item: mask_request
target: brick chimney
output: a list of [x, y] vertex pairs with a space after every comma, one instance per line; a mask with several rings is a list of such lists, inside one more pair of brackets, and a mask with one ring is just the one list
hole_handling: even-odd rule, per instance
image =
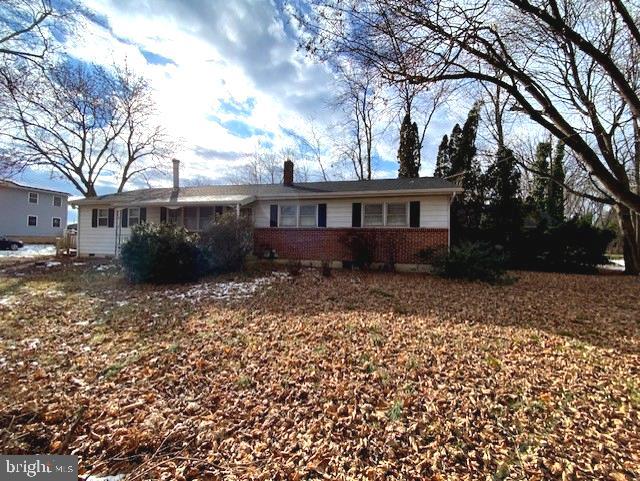
[[286, 159], [284, 163], [284, 170], [283, 183], [285, 186], [289, 186], [293, 185], [294, 173], [294, 164], [290, 159]]
[[179, 168], [180, 162], [178, 159], [174, 158], [173, 160], [172, 158], [173, 166], [173, 188], [178, 190], [179, 186]]

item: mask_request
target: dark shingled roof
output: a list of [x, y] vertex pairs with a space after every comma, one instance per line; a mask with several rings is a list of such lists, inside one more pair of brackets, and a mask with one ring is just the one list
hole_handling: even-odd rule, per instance
[[171, 188], [150, 188], [100, 196], [86, 200], [92, 203], [100, 201], [120, 203], [152, 203], [157, 202], [178, 203], [203, 201], [206, 197], [225, 197], [234, 198], [238, 196], [254, 196], [258, 198], [264, 197], [289, 195], [304, 197], [305, 195], [340, 194], [393, 191], [407, 191], [444, 190], [455, 191], [459, 190], [456, 185], [446, 180], [435, 177], [380, 179], [364, 181], [337, 181], [296, 183], [290, 186], [279, 184], [233, 185], [219, 185], [184, 187], [175, 190]]

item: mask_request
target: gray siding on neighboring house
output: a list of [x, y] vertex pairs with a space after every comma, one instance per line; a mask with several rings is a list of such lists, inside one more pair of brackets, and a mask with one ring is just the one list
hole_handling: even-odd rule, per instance
[[[7, 185], [3, 183], [0, 187], [0, 235], [16, 238], [25, 238], [31, 241], [41, 238], [48, 240], [61, 236], [67, 224], [67, 195], [27, 187]], [[29, 192], [37, 193], [38, 197], [37, 205], [29, 202]], [[29, 226], [28, 221], [29, 216], [36, 216], [38, 223], [34, 226]], [[60, 218], [60, 227], [53, 228], [53, 218]], [[61, 197], [61, 206], [54, 206], [54, 197]]]

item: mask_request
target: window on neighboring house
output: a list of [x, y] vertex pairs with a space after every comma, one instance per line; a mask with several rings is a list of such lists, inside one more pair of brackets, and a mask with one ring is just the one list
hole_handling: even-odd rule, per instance
[[39, 194], [34, 192], [29, 192], [28, 197], [29, 203], [36, 204], [38, 204], [38, 200]]
[[129, 208], [128, 211], [128, 227], [132, 227], [139, 224], [140, 222], [140, 209], [138, 208]]
[[97, 219], [99, 228], [100, 227], [108, 227], [109, 223], [109, 210], [107, 209], [98, 209], [98, 215]]
[[62, 204], [62, 198], [59, 196], [53, 196], [53, 206], [56, 207], [60, 207]]
[[280, 227], [297, 227], [297, 209], [295, 205], [281, 205], [280, 208], [280, 220], [279, 218]]
[[363, 226], [384, 226], [383, 204], [365, 204], [363, 211]]
[[407, 226], [407, 203], [387, 203], [387, 209], [386, 226]]
[[299, 209], [299, 226], [304, 227], [317, 227], [317, 215], [316, 217], [317, 209], [317, 205], [301, 205]]
[[189, 230], [194, 231], [198, 230], [198, 207], [184, 207], [184, 227]]
[[28, 226], [37, 226], [37, 216], [33, 216], [32, 215], [28, 216]]
[[55, 228], [60, 228], [61, 226], [61, 219], [57, 217], [53, 217], [52, 220], [52, 227]]

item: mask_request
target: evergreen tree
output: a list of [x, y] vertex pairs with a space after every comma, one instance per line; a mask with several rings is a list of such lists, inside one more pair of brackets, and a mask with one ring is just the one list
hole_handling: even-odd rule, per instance
[[411, 121], [408, 111], [404, 117], [400, 130], [400, 143], [398, 153], [399, 166], [398, 177], [405, 177], [412, 178], [419, 177], [420, 159], [420, 140], [418, 130], [417, 123]]
[[540, 142], [537, 147], [535, 160], [533, 164], [533, 188], [531, 194], [531, 201], [533, 205], [541, 215], [545, 216], [547, 208], [547, 199], [549, 187], [549, 178], [550, 172], [549, 165], [549, 161], [552, 151], [552, 146], [550, 142]]
[[513, 246], [513, 242], [521, 229], [522, 225], [521, 174], [517, 167], [517, 163], [512, 151], [505, 147], [500, 147], [496, 153], [494, 161], [488, 168], [484, 178], [486, 189], [487, 202], [486, 211], [483, 223], [493, 241], [507, 247]]
[[563, 142], [559, 141], [556, 146], [550, 169], [551, 180], [549, 182], [547, 199], [546, 200], [546, 212], [549, 217], [554, 223], [558, 224], [564, 222], [564, 190], [561, 184], [563, 184], [565, 179], [564, 164], [563, 166], [565, 151]]
[[480, 116], [480, 103], [476, 102], [470, 111], [463, 127], [455, 126], [449, 141], [448, 152], [451, 169], [450, 179], [465, 190], [453, 199], [451, 212], [452, 224], [452, 230], [455, 243], [464, 240], [472, 240], [478, 237], [484, 204], [484, 191], [481, 179], [481, 169], [476, 154], [477, 150], [475, 144]]
[[449, 143], [448, 136], [445, 134], [443, 137], [439, 147], [436, 161], [436, 165], [434, 175], [438, 177], [447, 177], [450, 173], [451, 169], [449, 155]]

